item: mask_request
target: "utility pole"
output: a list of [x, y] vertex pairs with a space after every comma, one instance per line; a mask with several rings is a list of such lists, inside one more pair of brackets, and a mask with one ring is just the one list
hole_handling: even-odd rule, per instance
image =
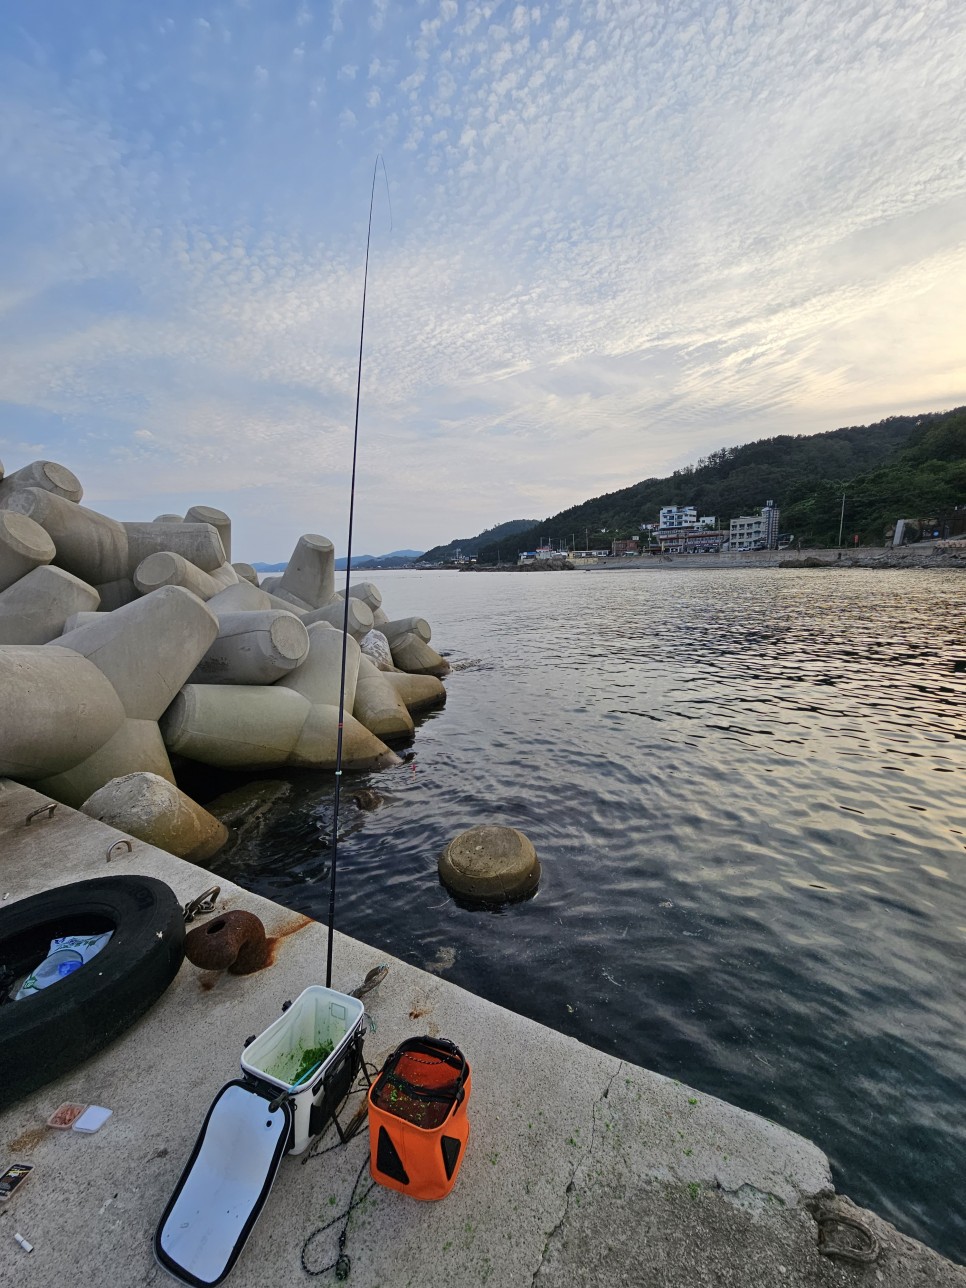
[[838, 539], [838, 545], [840, 549], [842, 546], [842, 541], [844, 521], [844, 512], [845, 508], [846, 492], [843, 490], [840, 521], [840, 525]]

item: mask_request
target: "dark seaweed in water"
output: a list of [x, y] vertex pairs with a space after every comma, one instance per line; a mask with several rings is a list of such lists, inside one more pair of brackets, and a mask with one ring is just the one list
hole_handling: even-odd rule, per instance
[[[388, 797], [379, 811], [344, 810], [340, 823], [339, 928], [346, 932], [590, 1044], [766, 1115], [814, 1140], [830, 1154], [837, 1187], [955, 1259], [966, 1260], [966, 1198], [960, 1185], [966, 1130], [961, 1100], [966, 1047], [960, 1000], [966, 991], [966, 674], [950, 665], [962, 656], [963, 576], [956, 571], [679, 571], [564, 572], [537, 578], [404, 572], [380, 574], [389, 617], [417, 611], [434, 624], [434, 644], [488, 665], [452, 673], [447, 706], [420, 722], [412, 761], [382, 775], [349, 781]], [[326, 918], [332, 776], [303, 775], [252, 849], [224, 870], [259, 892], [315, 917]], [[495, 912], [461, 908], [437, 885], [437, 855], [456, 833], [482, 822], [516, 825], [533, 840], [544, 869], [535, 899]], [[472, 1060], [472, 1034], [451, 1033]]]

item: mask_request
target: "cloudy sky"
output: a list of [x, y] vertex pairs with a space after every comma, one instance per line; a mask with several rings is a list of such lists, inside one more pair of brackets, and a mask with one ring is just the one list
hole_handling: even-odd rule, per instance
[[5, 0], [0, 16], [0, 457], [9, 471], [39, 456], [64, 462], [83, 480], [86, 503], [126, 520], [207, 502], [233, 515], [237, 558], [284, 559], [300, 531], [322, 531], [344, 547], [366, 224], [375, 157], [386, 159], [376, 187], [362, 393], [355, 552], [427, 547], [515, 517], [537, 517], [687, 462], [714, 448], [780, 432], [807, 433], [966, 402], [966, 9], [961, 0], [508, 0]]

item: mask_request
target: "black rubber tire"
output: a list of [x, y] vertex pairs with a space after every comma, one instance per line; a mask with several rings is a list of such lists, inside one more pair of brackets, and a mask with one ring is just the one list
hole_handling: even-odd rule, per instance
[[113, 930], [112, 938], [91, 962], [34, 996], [0, 1005], [0, 1110], [69, 1071], [114, 1040], [151, 1007], [176, 976], [184, 957], [184, 924], [182, 907], [166, 883], [147, 876], [115, 876], [76, 882], [20, 900], [0, 911], [0, 970], [6, 967], [8, 983], [38, 965], [47, 954], [52, 937]]

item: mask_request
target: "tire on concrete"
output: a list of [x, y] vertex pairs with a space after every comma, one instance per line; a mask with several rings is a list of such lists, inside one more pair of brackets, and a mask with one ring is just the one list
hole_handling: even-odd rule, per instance
[[112, 938], [89, 963], [36, 995], [0, 1006], [0, 1111], [75, 1067], [117, 1038], [154, 1004], [176, 976], [184, 957], [184, 914], [172, 890], [162, 881], [147, 876], [114, 876], [77, 882], [22, 899], [0, 911], [0, 970], [5, 969], [3, 997], [17, 979], [44, 960], [52, 938], [73, 934], [113, 931]]
[[526, 836], [514, 828], [503, 826], [478, 826], [460, 834], [448, 843], [438, 859], [439, 878], [451, 892], [465, 900], [479, 903], [498, 904], [527, 898], [535, 892], [539, 884], [541, 868], [534, 847]]

